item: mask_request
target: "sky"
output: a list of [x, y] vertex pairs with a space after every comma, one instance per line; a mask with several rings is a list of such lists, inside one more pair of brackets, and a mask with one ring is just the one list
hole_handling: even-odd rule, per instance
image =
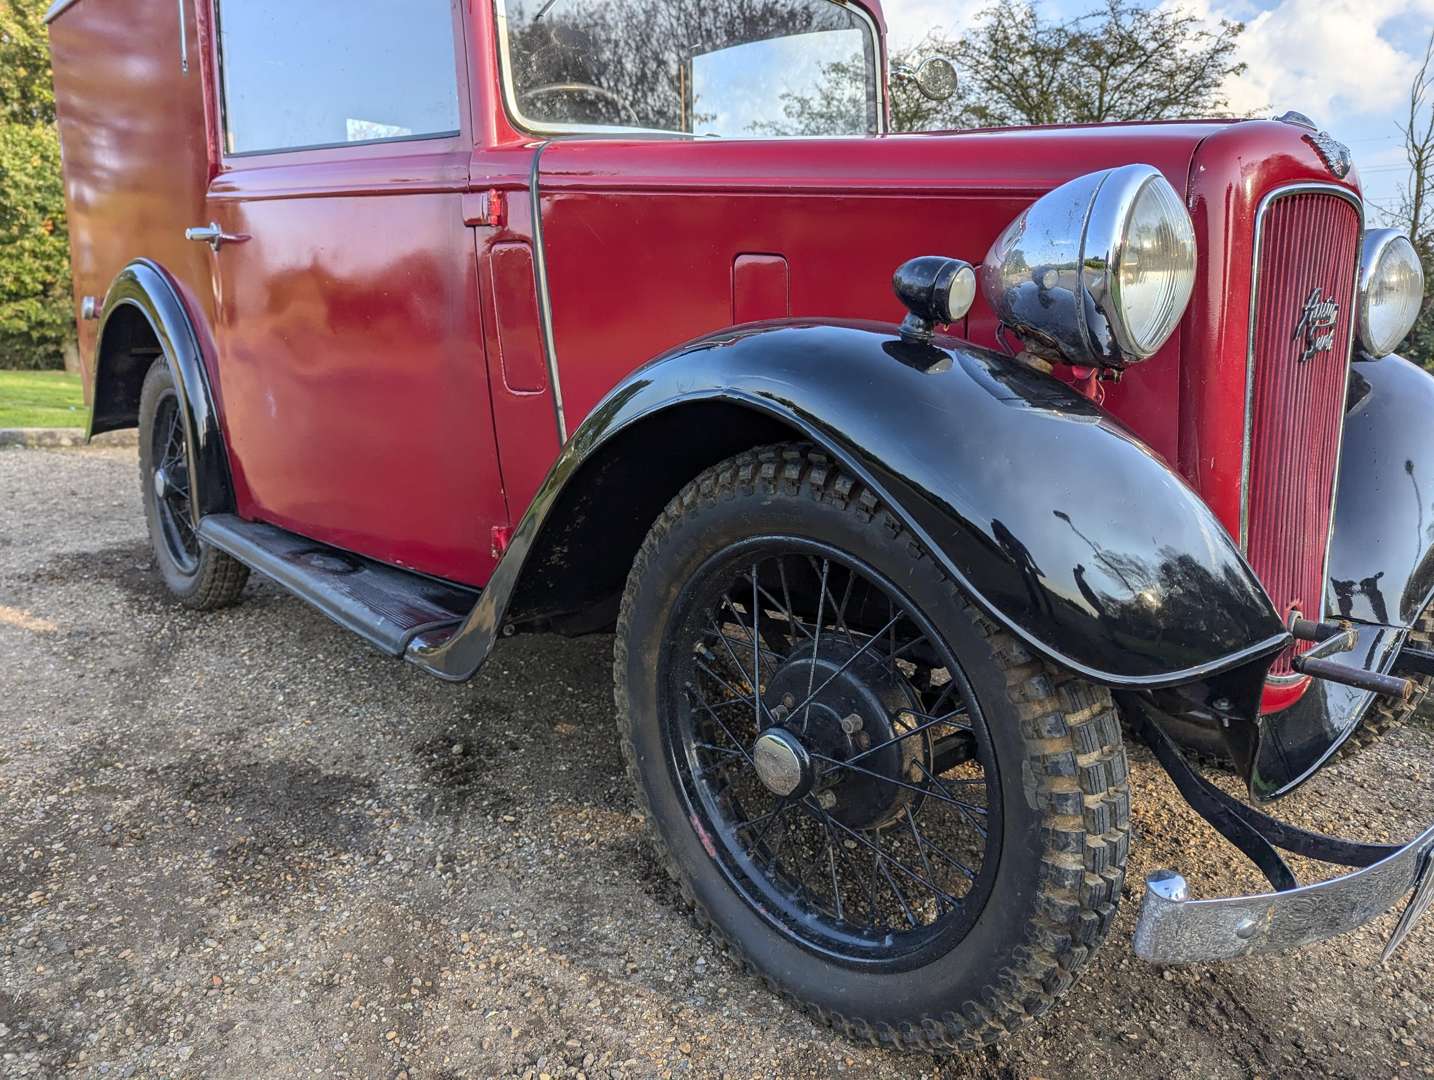
[[[1226, 89], [1232, 109], [1278, 115], [1290, 109], [1301, 111], [1350, 148], [1361, 174], [1372, 225], [1382, 223], [1381, 213], [1395, 207], [1408, 176], [1398, 125], [1407, 108], [1410, 83], [1434, 25], [1434, 0], [1162, 0], [1167, 6], [1182, 7], [1213, 23], [1223, 18], [1246, 23], [1239, 56], [1248, 66], [1245, 74], [1229, 81]], [[958, 36], [963, 23], [993, 0], [883, 0], [891, 41], [897, 47], [919, 38], [931, 27], [942, 27]], [[1066, 18], [1100, 6], [1101, 0], [1040, 0], [1038, 7], [1048, 18]]]

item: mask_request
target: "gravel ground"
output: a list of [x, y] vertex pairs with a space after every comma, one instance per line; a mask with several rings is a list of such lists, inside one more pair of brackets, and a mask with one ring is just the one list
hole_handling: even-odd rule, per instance
[[[241, 607], [199, 616], [168, 604], [149, 565], [131, 450], [0, 451], [0, 840], [0, 1075], [468, 1077], [514, 1075], [1089, 1077], [1434, 1077], [1434, 919], [1420, 928], [1388, 968], [1377, 960], [1395, 917], [1295, 955], [1165, 972], [1136, 961], [1128, 946], [1144, 874], [1164, 864], [1185, 870], [1198, 894], [1258, 887], [1258, 878], [1187, 809], [1144, 750], [1132, 750], [1136, 833], [1124, 906], [1113, 936], [1060, 1009], [1024, 1033], [985, 1053], [942, 1060], [886, 1053], [842, 1041], [769, 994], [692, 929], [644, 843], [614, 740], [609, 637], [507, 641], [471, 684], [450, 687], [378, 654], [267, 582], [253, 581]], [[1280, 807], [1299, 824], [1371, 838], [1407, 839], [1434, 818], [1434, 724], [1422, 720], [1351, 763], [1337, 764]]]

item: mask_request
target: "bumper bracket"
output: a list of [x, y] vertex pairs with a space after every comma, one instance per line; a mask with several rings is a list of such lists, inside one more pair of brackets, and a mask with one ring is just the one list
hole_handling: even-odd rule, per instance
[[[1434, 903], [1434, 826], [1404, 846], [1360, 843], [1313, 833], [1281, 822], [1237, 800], [1199, 775], [1154, 721], [1146, 717], [1140, 730], [1162, 765], [1193, 808], [1262, 870], [1275, 890], [1266, 894], [1208, 899], [1190, 899], [1185, 879], [1174, 871], [1160, 870], [1150, 875], [1135, 934], [1134, 951], [1143, 959], [1163, 965], [1218, 961], [1256, 953], [1288, 950], [1352, 930], [1394, 907], [1412, 888], [1416, 891], [1384, 953], [1386, 958], [1394, 952], [1418, 917]], [[1301, 887], [1279, 850], [1356, 869], [1353, 873]]]

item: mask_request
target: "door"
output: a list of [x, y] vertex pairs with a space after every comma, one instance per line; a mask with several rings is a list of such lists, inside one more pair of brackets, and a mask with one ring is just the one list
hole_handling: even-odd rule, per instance
[[465, 583], [483, 584], [492, 569], [491, 529], [506, 522], [490, 404], [473, 235], [464, 223], [463, 202], [473, 144], [462, 53], [462, 6], [446, 0], [354, 4], [345, 0], [215, 0], [220, 169], [208, 191], [204, 238], [212, 238], [219, 383], [242, 514], [382, 561]]

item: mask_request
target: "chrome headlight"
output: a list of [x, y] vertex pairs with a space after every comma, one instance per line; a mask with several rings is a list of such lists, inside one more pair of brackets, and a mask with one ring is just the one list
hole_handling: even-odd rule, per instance
[[983, 293], [1001, 321], [1023, 339], [1030, 350], [1075, 365], [1121, 368], [1152, 356], [1170, 336], [1184, 312], [1194, 285], [1196, 252], [1193, 226], [1179, 196], [1154, 166], [1136, 164], [1084, 175], [1056, 188], [1032, 204], [999, 235], [983, 263], [980, 276]]
[[1359, 337], [1362, 348], [1373, 357], [1381, 357], [1393, 351], [1408, 333], [1418, 318], [1424, 295], [1423, 269], [1417, 253], [1407, 236], [1396, 229], [1368, 230], [1364, 239], [1358, 299]]

